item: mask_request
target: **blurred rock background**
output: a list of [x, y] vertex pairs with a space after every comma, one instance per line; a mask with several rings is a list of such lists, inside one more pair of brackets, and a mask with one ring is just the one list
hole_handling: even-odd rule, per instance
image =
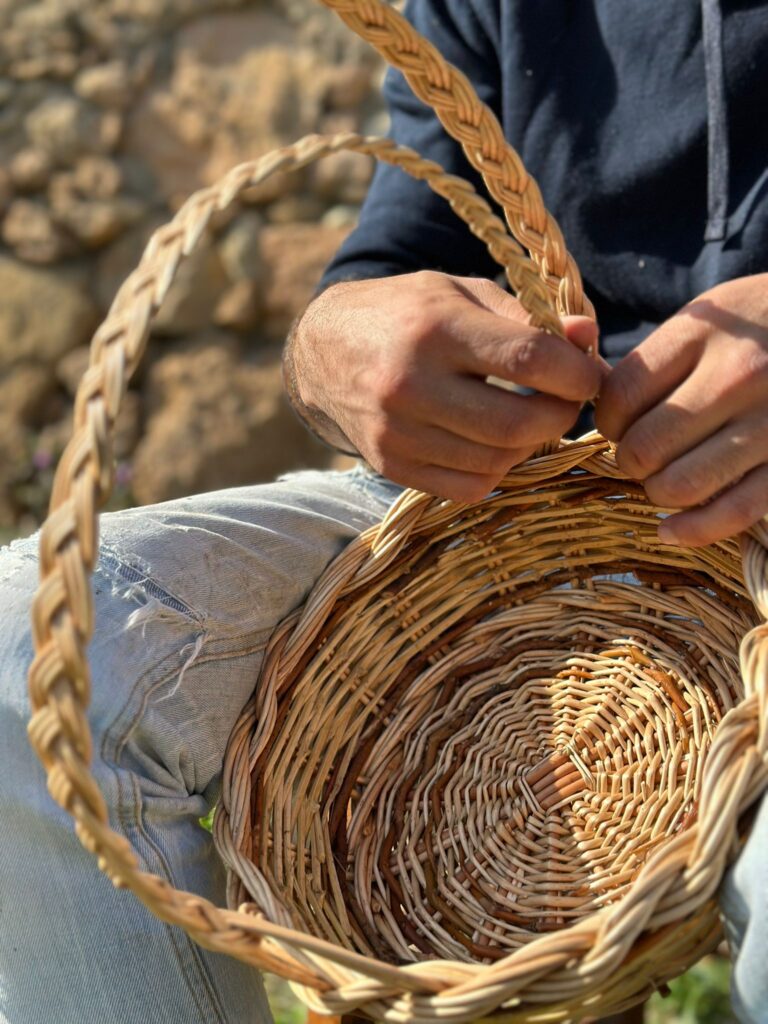
[[[0, 534], [30, 533], [44, 515], [53, 467], [70, 434], [72, 396], [88, 361], [88, 340], [150, 236], [194, 190], [214, 182], [234, 165], [314, 131], [383, 133], [387, 123], [379, 101], [380, 63], [371, 50], [314, 0], [0, 0]], [[181, 272], [158, 318], [144, 361], [126, 397], [117, 438], [117, 504], [148, 503], [199, 491], [265, 480], [291, 468], [328, 465], [334, 455], [312, 440], [294, 418], [281, 395], [279, 356], [287, 328], [310, 296], [324, 265], [354, 223], [373, 170], [368, 158], [339, 153], [298, 174], [277, 176], [247, 195], [230, 217], [222, 217]]]

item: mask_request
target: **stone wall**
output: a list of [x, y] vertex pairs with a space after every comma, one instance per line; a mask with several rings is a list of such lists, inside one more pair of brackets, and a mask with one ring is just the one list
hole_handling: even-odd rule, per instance
[[[214, 182], [232, 166], [314, 131], [384, 131], [386, 126], [378, 95], [381, 67], [371, 50], [314, 0], [13, 0], [0, 1], [0, 531], [32, 530], [44, 512], [53, 465], [70, 433], [72, 395], [88, 360], [88, 340], [151, 234], [196, 189]], [[323, 266], [353, 224], [373, 170], [366, 158], [340, 153], [298, 174], [277, 176], [250, 192], [231, 217], [222, 217], [181, 272], [158, 318], [144, 362], [128, 393], [118, 429], [116, 503], [151, 502], [188, 493], [263, 480], [293, 467], [327, 464], [331, 456], [299, 427], [279, 393], [279, 350], [287, 328], [310, 295]]]

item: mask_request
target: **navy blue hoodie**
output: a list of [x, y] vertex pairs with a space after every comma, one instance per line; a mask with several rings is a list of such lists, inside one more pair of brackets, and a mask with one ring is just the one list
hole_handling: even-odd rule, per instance
[[[685, 302], [720, 281], [768, 270], [768, 4], [745, 0], [409, 0], [406, 15], [471, 81], [499, 118], [506, 134], [539, 184], [548, 207], [559, 222], [597, 310], [605, 354], [618, 357]], [[428, 268], [463, 275], [498, 276], [499, 268], [442, 199], [398, 169], [379, 166], [358, 225], [327, 270], [321, 286], [337, 281], [390, 275]], [[394, 138], [484, 188], [459, 149], [428, 108], [415, 98], [400, 73], [388, 72], [385, 87]]]

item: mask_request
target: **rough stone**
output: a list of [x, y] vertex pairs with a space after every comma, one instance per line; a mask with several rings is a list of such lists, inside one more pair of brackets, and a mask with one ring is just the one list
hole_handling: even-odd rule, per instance
[[[376, 89], [380, 64], [369, 48], [315, 0], [87, 0], [0, 0], [0, 237], [14, 254], [0, 256], [0, 520], [32, 528], [44, 510], [51, 460], [72, 434], [67, 408], [88, 361], [87, 342], [99, 319], [91, 295], [105, 311], [125, 277], [135, 268], [148, 237], [191, 192], [215, 182], [232, 167], [313, 132], [378, 131]], [[328, 463], [326, 449], [302, 452], [313, 443], [292, 415], [274, 412], [280, 389], [276, 350], [266, 365], [242, 364], [240, 347], [262, 358], [309, 299], [324, 265], [354, 220], [368, 177], [342, 158], [322, 168], [276, 173], [210, 219], [207, 244], [182, 266], [118, 418], [115, 452], [123, 474], [120, 500], [126, 500], [126, 475], [148, 408], [152, 424], [139, 464], [137, 495], [141, 500], [270, 477], [297, 464]], [[195, 421], [200, 403], [204, 411], [202, 436]], [[170, 375], [160, 388], [157, 366]], [[55, 276], [40, 264], [56, 261]], [[199, 392], [191, 383], [202, 375]]]
[[106, 152], [113, 148], [119, 135], [119, 121], [102, 114], [96, 109], [71, 95], [59, 95], [46, 98], [28, 114], [25, 120], [26, 131], [32, 144], [46, 152], [53, 161], [62, 164], [70, 164], [83, 154]]
[[256, 210], [246, 210], [236, 218], [223, 236], [219, 245], [219, 253], [226, 271], [232, 281], [244, 280], [259, 281], [263, 276], [263, 261], [261, 253], [260, 235], [264, 225], [264, 218]]
[[100, 252], [93, 279], [93, 290], [95, 298], [102, 310], [106, 310], [111, 304], [119, 288], [128, 276], [137, 266], [148, 241], [153, 232], [164, 222], [164, 218], [155, 216], [145, 220], [125, 232], [105, 249]]
[[110, 153], [114, 151], [120, 142], [123, 129], [123, 116], [119, 111], [109, 110], [104, 112], [101, 118], [97, 142], [92, 151], [100, 153]]
[[316, 222], [322, 217], [326, 205], [323, 201], [312, 195], [295, 194], [287, 196], [272, 203], [265, 210], [265, 216], [270, 223], [277, 224], [285, 224], [299, 222]]
[[176, 36], [176, 53], [181, 62], [208, 65], [214, 67], [226, 67], [240, 61], [250, 53], [254, 46], [277, 45], [288, 47], [295, 45], [296, 39], [295, 32], [290, 23], [277, 11], [255, 9], [238, 12], [225, 12], [209, 14], [181, 28]]
[[227, 277], [217, 250], [210, 240], [203, 239], [190, 255], [180, 263], [174, 280], [162, 303], [153, 326], [153, 333], [163, 335], [184, 335], [203, 330], [213, 322], [214, 312], [228, 284]]
[[53, 177], [48, 191], [53, 219], [73, 235], [87, 248], [98, 248], [113, 240], [127, 227], [139, 221], [145, 212], [144, 204], [137, 198], [115, 194], [120, 182], [119, 170], [111, 161], [97, 157], [87, 157], [79, 162], [74, 171], [61, 172]]
[[0, 218], [4, 214], [11, 202], [14, 194], [13, 188], [9, 173], [4, 168], [0, 167]]
[[371, 159], [362, 154], [346, 151], [340, 151], [327, 156], [313, 167], [313, 191], [328, 202], [350, 204], [361, 204], [368, 190], [373, 172], [373, 163]]
[[324, 85], [324, 101], [327, 108], [335, 110], [357, 110], [371, 94], [374, 88], [372, 71], [370, 67], [353, 64], [341, 64], [327, 70]]
[[96, 324], [97, 314], [92, 303], [80, 286], [63, 274], [28, 266], [7, 256], [0, 256], [0, 293], [4, 297], [0, 309], [0, 371], [22, 362], [35, 362], [45, 366], [54, 366], [64, 353], [87, 342]]
[[51, 163], [50, 156], [43, 149], [28, 147], [18, 151], [11, 160], [9, 166], [9, 172], [11, 180], [16, 189], [21, 192], [35, 192], [44, 189], [48, 181], [51, 171]]
[[28, 454], [29, 440], [28, 432], [13, 415], [0, 410], [0, 527], [7, 529], [17, 529], [24, 509], [15, 496], [15, 490], [29, 470]]
[[2, 145], [0, 150], [6, 160], [25, 143], [25, 138], [22, 129], [23, 112], [18, 104], [14, 103], [0, 109], [0, 141]]
[[324, 115], [320, 121], [317, 129], [320, 133], [329, 135], [355, 133], [359, 131], [359, 119], [357, 115], [352, 112], [333, 111]]
[[262, 304], [258, 290], [254, 283], [246, 280], [239, 280], [232, 285], [222, 296], [216, 307], [213, 319], [218, 326], [228, 328], [240, 332], [249, 331], [257, 325], [262, 309]]
[[364, 119], [362, 125], [361, 134], [378, 136], [383, 137], [389, 133], [390, 127], [390, 118], [388, 113], [385, 109], [380, 109], [375, 111]]
[[70, 396], [73, 397], [88, 367], [90, 359], [90, 346], [82, 345], [64, 354], [56, 363], [55, 372], [57, 380]]
[[347, 228], [329, 228], [321, 225], [300, 224], [296, 225], [267, 225], [261, 235], [262, 256], [267, 268], [266, 283], [262, 298], [265, 310], [264, 331], [272, 337], [283, 338], [295, 317], [303, 310], [310, 300], [325, 267], [347, 234]]
[[69, 230], [86, 248], [93, 249], [102, 247], [117, 237], [128, 226], [140, 220], [144, 212], [144, 206], [139, 200], [122, 196], [109, 200], [94, 200], [73, 202], [62, 208], [54, 207], [54, 217], [58, 223]]
[[2, 223], [2, 240], [23, 260], [34, 263], [45, 264], [56, 262], [72, 251], [72, 246], [53, 221], [47, 207], [35, 201], [24, 199], [16, 199], [11, 204]]
[[125, 62], [117, 59], [106, 63], [83, 69], [78, 75], [74, 83], [75, 92], [84, 99], [104, 107], [113, 107], [121, 109], [129, 105], [132, 99], [132, 87], [131, 76]]
[[0, 374], [0, 407], [4, 416], [8, 416], [30, 428], [38, 428], [61, 412], [61, 402], [57, 400], [56, 378], [50, 368], [34, 363], [21, 363]]
[[[163, 194], [174, 207], [196, 188], [214, 183], [233, 166], [288, 143], [316, 127], [322, 101], [322, 68], [314, 52], [295, 45], [295, 34], [283, 20], [263, 10], [239, 13], [211, 15], [178, 32], [174, 68], [170, 80], [151, 89], [130, 115], [125, 138], [125, 151], [142, 157], [150, 166]], [[267, 203], [299, 188], [301, 176], [280, 173], [248, 191], [247, 199], [253, 203]]]
[[28, 81], [48, 78], [67, 80], [77, 71], [78, 63], [76, 55], [71, 53], [52, 53], [42, 56], [29, 58], [12, 62], [9, 67], [9, 71], [12, 77], [20, 81]]
[[277, 473], [300, 466], [325, 464], [329, 454], [313, 441], [290, 410], [281, 393], [281, 378], [278, 353], [265, 365], [243, 364], [232, 352], [214, 343], [190, 352], [174, 353], [158, 360], [150, 371], [148, 416], [145, 435], [136, 450], [133, 462], [133, 492], [140, 503], [153, 502], [228, 486], [244, 485], [272, 479]]
[[122, 174], [120, 166], [113, 160], [103, 156], [90, 155], [80, 159], [74, 169], [72, 182], [74, 187], [83, 198], [87, 198], [104, 200], [112, 198], [119, 193], [122, 183]]
[[113, 446], [113, 456], [118, 460], [129, 459], [140, 440], [143, 422], [143, 401], [141, 395], [134, 390], [130, 390], [122, 397], [120, 408], [114, 425]]

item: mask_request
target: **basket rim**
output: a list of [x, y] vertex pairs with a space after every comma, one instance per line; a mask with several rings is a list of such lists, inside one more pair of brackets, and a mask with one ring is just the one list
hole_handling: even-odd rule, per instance
[[[742, 741], [760, 725], [760, 694], [753, 688], [719, 721], [707, 759], [697, 820], [664, 842], [651, 853], [627, 888], [615, 901], [554, 932], [540, 935], [491, 964], [437, 958], [395, 965], [361, 953], [353, 953], [355, 961], [362, 955], [368, 972], [381, 965], [411, 975], [419, 964], [441, 965], [453, 971], [471, 969], [472, 978], [450, 989], [457, 996], [514, 971], [519, 965], [535, 963], [539, 957], [558, 948], [566, 931], [573, 942], [568, 955], [575, 957], [581, 940], [589, 937], [593, 949], [579, 958], [578, 974], [582, 981], [592, 968], [597, 973], [606, 957], [606, 948], [631, 945], [658, 904], [662, 905], [656, 928], [681, 919], [712, 899], [725, 863], [735, 855], [736, 825], [768, 784], [768, 758], [755, 757], [757, 750]], [[355, 572], [365, 577], [365, 565], [386, 564], [393, 542], [415, 531], [420, 522], [447, 509], [457, 516], [463, 507], [408, 489], [395, 502], [383, 522], [359, 535], [324, 571], [306, 604], [286, 619], [274, 633], [265, 652], [263, 675], [278, 657], [292, 661], [298, 655], [290, 649], [291, 640], [306, 624], [308, 628], [301, 645], [311, 644], [322, 627], [319, 608], [328, 593], [341, 598], [347, 585], [356, 589]], [[630, 479], [617, 468], [610, 443], [593, 431], [579, 439], [563, 441], [557, 451], [537, 456], [508, 475], [499, 490], [553, 479], [552, 465], [606, 467], [613, 482]], [[225, 762], [223, 791], [213, 824], [217, 845], [230, 872], [241, 859], [230, 815], [229, 792], [237, 758], [244, 755], [244, 746], [230, 745]], [[308, 950], [320, 952], [338, 964], [351, 964], [345, 949], [291, 924], [292, 945], [301, 946], [306, 936]], [[740, 542], [762, 548], [763, 527], [759, 523]], [[707, 546], [730, 551], [732, 558], [738, 554], [739, 542], [732, 539]], [[265, 689], [259, 686], [232, 733], [244, 732], [242, 722], [250, 706]], [[632, 920], [635, 934], [630, 939], [623, 918]], [[282, 937], [287, 935], [285, 922], [274, 919]], [[689, 882], [693, 890], [681, 901], [680, 892]], [[764, 622], [752, 632], [768, 634], [768, 626]], [[664, 910], [664, 894], [669, 893], [669, 907]], [[492, 498], [469, 507], [492, 503]], [[255, 760], [253, 748], [246, 755]]]

